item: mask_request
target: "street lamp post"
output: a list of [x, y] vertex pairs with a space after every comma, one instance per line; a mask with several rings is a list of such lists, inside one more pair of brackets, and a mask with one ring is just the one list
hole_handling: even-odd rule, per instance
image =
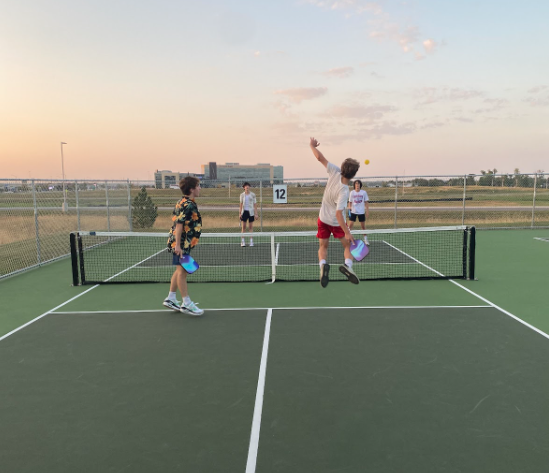
[[62, 175], [63, 185], [62, 183], [63, 189], [63, 205], [62, 209], [64, 213], [68, 211], [68, 206], [66, 198], [65, 176], [64, 169], [63, 145], [67, 144], [68, 143], [62, 142], [60, 143], [61, 147], [61, 151], [62, 167]]

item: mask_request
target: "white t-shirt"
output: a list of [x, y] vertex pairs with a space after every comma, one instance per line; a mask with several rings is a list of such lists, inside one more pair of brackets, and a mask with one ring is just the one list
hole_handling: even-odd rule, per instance
[[324, 192], [319, 215], [320, 220], [326, 224], [337, 227], [339, 226], [336, 216], [336, 211], [340, 210], [344, 211], [347, 205], [349, 194], [349, 189], [348, 185], [341, 182], [340, 168], [329, 162], [326, 169], [329, 176]]
[[255, 194], [254, 193], [250, 191], [249, 195], [244, 192], [240, 195], [240, 202], [243, 206], [243, 211], [249, 211], [250, 215], [250, 216], [254, 216], [254, 204], [256, 204], [257, 203]]
[[361, 190], [357, 192], [353, 189], [350, 193], [349, 200], [351, 203], [351, 213], [358, 214], [365, 214], [365, 202], [369, 201], [369, 199], [366, 191], [361, 189]]

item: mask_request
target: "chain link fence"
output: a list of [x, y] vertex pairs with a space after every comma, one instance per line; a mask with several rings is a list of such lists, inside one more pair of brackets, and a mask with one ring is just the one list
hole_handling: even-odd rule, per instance
[[[70, 252], [68, 234], [73, 231], [151, 231], [166, 232], [171, 225], [172, 211], [181, 194], [178, 188], [158, 189], [153, 181], [81, 181], [0, 179], [0, 278], [64, 257]], [[366, 228], [396, 228], [453, 225], [474, 225], [480, 228], [534, 228], [549, 227], [549, 173], [503, 175], [487, 173], [483, 175], [366, 177], [360, 179], [369, 197], [369, 215]], [[257, 199], [258, 215], [254, 224], [254, 231], [316, 231], [316, 221], [327, 178], [313, 179], [285, 179], [275, 195], [284, 197], [285, 203], [276, 203], [271, 181], [249, 181]], [[204, 232], [240, 232], [239, 207], [242, 181], [203, 181], [199, 202]], [[145, 209], [137, 205], [136, 199], [144, 188], [155, 210]], [[151, 227], [138, 227], [143, 212], [155, 212]]]

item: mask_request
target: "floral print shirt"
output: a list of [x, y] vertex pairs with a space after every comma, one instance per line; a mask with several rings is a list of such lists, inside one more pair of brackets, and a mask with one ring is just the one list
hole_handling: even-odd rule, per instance
[[202, 225], [202, 221], [200, 213], [196, 204], [189, 196], [184, 196], [175, 206], [172, 219], [173, 224], [170, 230], [167, 245], [170, 252], [174, 252], [176, 245], [176, 226], [178, 223], [183, 225], [183, 230], [180, 245], [184, 254], [189, 254], [191, 250], [198, 244], [201, 233]]

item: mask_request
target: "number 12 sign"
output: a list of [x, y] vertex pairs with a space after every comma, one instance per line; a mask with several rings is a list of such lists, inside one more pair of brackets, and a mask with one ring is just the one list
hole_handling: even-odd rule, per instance
[[286, 204], [287, 202], [287, 185], [273, 185], [273, 203], [281, 203]]

